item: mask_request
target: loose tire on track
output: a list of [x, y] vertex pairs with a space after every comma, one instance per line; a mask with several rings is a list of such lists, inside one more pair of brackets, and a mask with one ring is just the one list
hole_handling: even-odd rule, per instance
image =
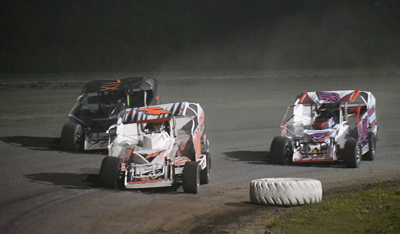
[[350, 139], [345, 144], [345, 146], [343, 152], [344, 156], [344, 160], [346, 167], [351, 168], [358, 168], [361, 162], [362, 155], [361, 154], [361, 149], [360, 142], [356, 140]]
[[291, 143], [289, 139], [285, 137], [284, 137], [279, 136], [274, 138], [271, 144], [270, 150], [271, 160], [275, 163], [285, 165], [291, 164], [293, 156], [293, 152]]
[[78, 124], [72, 123], [68, 123], [63, 126], [63, 128], [61, 134], [61, 144], [63, 149], [69, 151], [81, 152], [84, 148], [83, 132], [82, 127]]
[[185, 193], [188, 193], [197, 194], [199, 190], [200, 184], [200, 178], [201, 166], [198, 162], [194, 161], [188, 161], [190, 162], [185, 163], [183, 173], [183, 189]]
[[108, 188], [119, 189], [123, 189], [122, 180], [120, 177], [120, 170], [122, 158], [107, 156], [103, 159], [100, 170], [100, 181], [102, 186]]
[[206, 160], [207, 164], [206, 168], [203, 169], [200, 174], [200, 184], [208, 184], [210, 181], [211, 162], [211, 158], [208, 152], [206, 155]]
[[373, 161], [375, 159], [376, 149], [376, 138], [374, 133], [373, 132], [369, 132], [368, 135], [369, 147], [369, 151], [364, 155], [363, 156], [363, 160], [369, 161]]
[[258, 204], [267, 205], [290, 206], [300, 205], [320, 202], [322, 199], [322, 186], [320, 181], [314, 179], [300, 178], [264, 178], [260, 179], [256, 179], [251, 181], [250, 186], [250, 197], [251, 203]]

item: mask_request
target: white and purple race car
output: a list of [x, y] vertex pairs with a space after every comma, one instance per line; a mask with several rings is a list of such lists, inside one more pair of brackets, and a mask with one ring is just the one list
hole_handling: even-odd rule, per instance
[[281, 125], [281, 136], [275, 137], [271, 145], [270, 152], [270, 157], [273, 162], [278, 164], [328, 162], [341, 161], [348, 167], [353, 168], [358, 168], [362, 160], [367, 160], [372, 161], [375, 157], [378, 126], [376, 118], [376, 100], [372, 93], [367, 91], [351, 90], [337, 91], [307, 92], [300, 94], [293, 105], [289, 106], [283, 119]]
[[115, 188], [140, 189], [144, 188], [167, 187], [175, 185], [182, 185], [185, 193], [197, 193], [201, 184], [209, 184], [211, 161], [209, 151], [209, 142], [206, 134], [203, 109], [198, 103], [178, 102], [173, 103], [127, 109], [119, 114], [118, 123], [109, 128], [110, 139], [108, 147], [110, 156], [105, 157], [102, 163], [100, 171], [100, 178], [104, 187]]

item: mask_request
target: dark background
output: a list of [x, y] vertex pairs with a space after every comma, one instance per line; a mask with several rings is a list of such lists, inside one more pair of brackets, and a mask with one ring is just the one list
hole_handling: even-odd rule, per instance
[[19, 0], [2, 0], [0, 4], [0, 73], [38, 73], [152, 71], [253, 70], [367, 68], [397, 68], [400, 63], [400, 0], [337, 0], [333, 1], [315, 0], [267, 0], [263, 1], [241, 0], [220, 1], [132, 0], [108, 0], [94, 1], [72, 0], [65, 1], [55, 0]]

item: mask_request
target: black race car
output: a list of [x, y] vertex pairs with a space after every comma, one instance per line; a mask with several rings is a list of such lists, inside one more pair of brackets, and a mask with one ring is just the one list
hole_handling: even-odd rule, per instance
[[157, 88], [157, 82], [154, 78], [136, 77], [107, 80], [97, 80], [91, 81], [84, 85], [82, 93], [77, 99], [76, 103], [69, 114], [70, 123], [65, 124], [62, 130], [61, 137], [61, 144], [63, 148], [68, 151], [74, 151], [78, 152], [86, 150], [101, 149], [106, 149], [108, 144], [108, 136], [107, 131], [110, 126], [117, 123], [118, 114], [127, 108], [140, 107], [150, 105], [160, 104]]

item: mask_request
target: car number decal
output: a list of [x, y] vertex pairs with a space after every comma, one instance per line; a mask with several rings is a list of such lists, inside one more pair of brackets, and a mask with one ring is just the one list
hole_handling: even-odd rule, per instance
[[165, 114], [169, 113], [169, 111], [162, 109], [159, 107], [151, 107], [147, 108], [142, 108], [138, 110], [144, 112], [145, 112], [149, 115], [154, 115]]
[[101, 86], [99, 91], [115, 90], [118, 90], [118, 88], [121, 82], [119, 79], [115, 82], [106, 82], [101, 85], [103, 86]]
[[339, 93], [327, 92], [317, 92], [318, 98], [321, 100], [335, 102], [340, 102], [340, 98], [338, 94]]

